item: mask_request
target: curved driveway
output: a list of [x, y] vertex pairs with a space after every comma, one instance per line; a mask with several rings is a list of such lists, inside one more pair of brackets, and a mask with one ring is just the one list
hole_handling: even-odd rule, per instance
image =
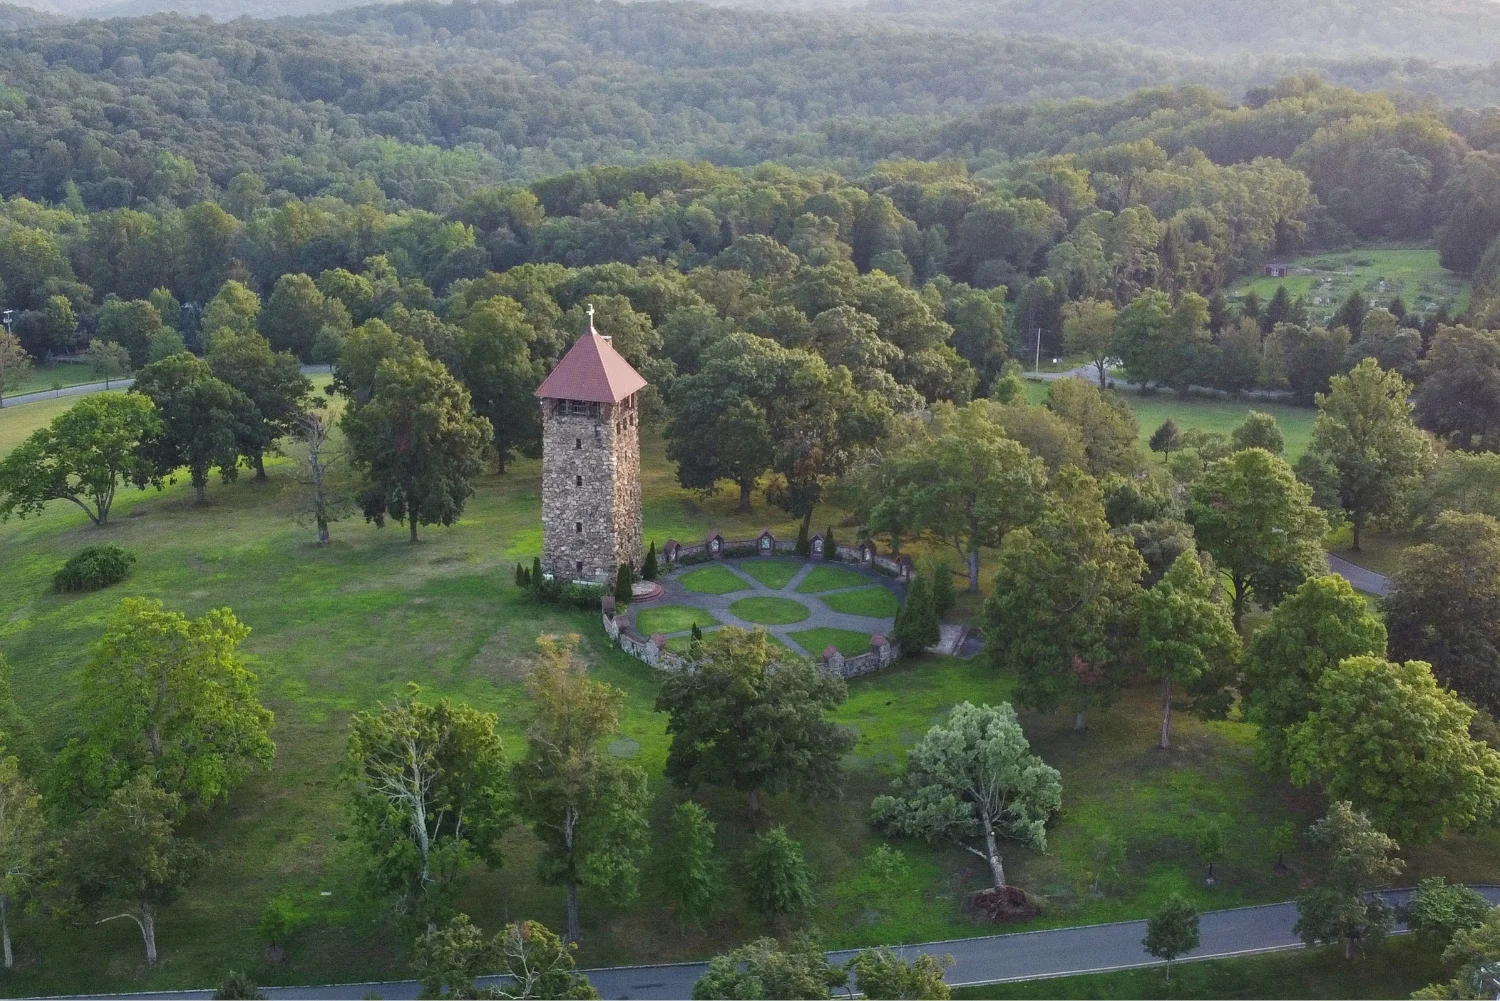
[[[1141, 945], [1147, 922], [1140, 920], [928, 943], [899, 949], [904, 955], [951, 955], [956, 962], [947, 970], [946, 981], [955, 986], [1000, 983], [1160, 965]], [[1183, 959], [1198, 960], [1300, 948], [1303, 943], [1291, 932], [1297, 918], [1294, 901], [1203, 913], [1200, 921], [1201, 946]], [[674, 999], [691, 997], [692, 986], [708, 967], [703, 962], [664, 965], [603, 968], [584, 971], [603, 999]], [[274, 999], [355, 999], [374, 995], [391, 999], [416, 999], [419, 985], [411, 980], [303, 987], [263, 988], [263, 993]], [[210, 998], [211, 990], [95, 996], [91, 997]], [[1386, 899], [1396, 906], [1410, 899], [1411, 889], [1386, 891]], [[1476, 886], [1493, 904], [1500, 905], [1500, 886]], [[856, 953], [848, 950], [829, 953], [831, 961], [841, 964]]]

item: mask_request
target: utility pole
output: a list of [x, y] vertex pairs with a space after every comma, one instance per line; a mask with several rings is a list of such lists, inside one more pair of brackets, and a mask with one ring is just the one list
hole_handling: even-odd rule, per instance
[[1038, 325], [1036, 333], [1036, 342], [1034, 368], [1034, 373], [1039, 374], [1040, 344], [1040, 340], [1042, 332], [1042, 328]]

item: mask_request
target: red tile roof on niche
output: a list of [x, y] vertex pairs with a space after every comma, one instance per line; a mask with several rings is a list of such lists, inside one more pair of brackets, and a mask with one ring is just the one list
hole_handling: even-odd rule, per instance
[[540, 398], [565, 399], [614, 404], [621, 402], [645, 387], [647, 382], [612, 346], [608, 340], [590, 328], [588, 332], [579, 338], [538, 388], [535, 395]]

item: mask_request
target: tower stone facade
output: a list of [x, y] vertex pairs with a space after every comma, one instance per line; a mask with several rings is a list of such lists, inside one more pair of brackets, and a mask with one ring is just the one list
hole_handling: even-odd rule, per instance
[[543, 567], [561, 580], [609, 582], [622, 562], [639, 568], [643, 558], [640, 478], [639, 395], [646, 382], [591, 325], [589, 331], [576, 342], [536, 392], [542, 411], [542, 465]]

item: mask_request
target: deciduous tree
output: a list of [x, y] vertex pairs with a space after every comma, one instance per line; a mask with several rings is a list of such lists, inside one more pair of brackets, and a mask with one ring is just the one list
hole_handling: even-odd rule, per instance
[[76, 716], [84, 733], [66, 746], [53, 767], [57, 805], [74, 809], [99, 801], [140, 773], [189, 805], [208, 805], [224, 799], [253, 770], [269, 767], [275, 750], [269, 734], [274, 715], [255, 698], [255, 675], [248, 670], [239, 647], [250, 632], [227, 608], [212, 609], [196, 620], [164, 609], [160, 600], [129, 597], [120, 603], [82, 671]]
[[355, 829], [369, 856], [372, 882], [382, 891], [396, 896], [399, 913], [430, 932], [450, 909], [464, 865], [473, 857], [493, 867], [500, 864], [500, 839], [510, 822], [508, 771], [495, 715], [444, 699], [434, 704], [420, 701], [420, 691], [413, 684], [402, 699], [353, 715], [345, 762]]
[[824, 953], [811, 938], [804, 936], [795, 940], [789, 949], [783, 950], [775, 939], [767, 938], [756, 940], [730, 952], [712, 958], [705, 973], [694, 985], [692, 996], [696, 1001], [757, 1001], [761, 999], [830, 999], [833, 989], [845, 985], [848, 978], [844, 970], [829, 963]]
[[19, 759], [13, 754], [8, 754], [0, 759], [0, 945], [3, 949], [4, 967], [9, 970], [14, 968], [10, 921], [12, 906], [35, 888], [47, 868], [50, 833], [41, 808], [41, 798], [34, 786], [22, 773]]
[[24, 382], [31, 368], [32, 359], [21, 344], [20, 340], [7, 329], [0, 328], [0, 404], [8, 392]]
[[567, 942], [580, 940], [578, 889], [583, 884], [620, 903], [632, 899], [638, 890], [639, 868], [646, 846], [649, 793], [644, 771], [609, 755], [602, 746], [603, 739], [616, 731], [624, 692], [589, 678], [574, 658], [578, 637], [538, 638], [539, 661], [528, 685], [537, 714], [527, 732], [527, 754], [514, 768], [520, 812], [543, 845], [538, 867], [545, 882], [564, 884], [567, 892]]
[[22, 518], [41, 512], [52, 500], [66, 500], [81, 508], [95, 525], [106, 525], [120, 484], [133, 481], [142, 486], [160, 482], [158, 473], [142, 455], [143, 446], [162, 430], [150, 398], [126, 394], [104, 393], [82, 399], [44, 428], [38, 430], [0, 461], [0, 521], [14, 514]]
[[1383, 830], [1409, 841], [1427, 842], [1452, 829], [1466, 829], [1491, 816], [1500, 801], [1500, 753], [1469, 735], [1475, 710], [1452, 693], [1439, 687], [1428, 664], [1418, 661], [1396, 663], [1372, 656], [1350, 657], [1324, 673], [1315, 687], [1316, 710], [1288, 730], [1288, 754], [1294, 783], [1302, 787], [1316, 780], [1333, 798], [1349, 800]]
[[1399, 847], [1394, 840], [1374, 827], [1369, 818], [1345, 801], [1333, 802], [1326, 816], [1309, 828], [1308, 841], [1328, 854], [1327, 882], [1298, 900], [1298, 920], [1293, 930], [1307, 945], [1344, 943], [1345, 959], [1352, 959], [1357, 944], [1381, 940], [1393, 923], [1393, 911], [1379, 894], [1364, 896], [1365, 892], [1388, 881], [1404, 870], [1404, 863], [1394, 856]]
[[1391, 579], [1391, 591], [1384, 605], [1390, 632], [1391, 655], [1395, 658], [1420, 659], [1430, 663], [1439, 681], [1492, 712], [1500, 712], [1500, 522], [1485, 515], [1448, 512], [1440, 515], [1427, 541], [1408, 548]]
[[1132, 619], [1146, 566], [1129, 539], [1109, 531], [1097, 483], [1078, 470], [1064, 470], [1057, 478], [1045, 512], [1034, 525], [1011, 531], [1001, 543], [994, 589], [984, 606], [985, 635], [994, 638], [987, 646], [992, 664], [1018, 675], [1017, 696], [1021, 703], [1044, 712], [1066, 704], [1075, 711], [1075, 729], [1083, 728], [1085, 710], [1111, 700], [1128, 646], [1136, 631]]
[[214, 375], [245, 395], [254, 406], [258, 420], [248, 441], [247, 458], [255, 471], [257, 480], [265, 480], [264, 455], [280, 439], [294, 433], [298, 427], [312, 391], [312, 383], [302, 372], [297, 358], [288, 352], [273, 353], [270, 343], [262, 336], [253, 333], [239, 336], [221, 336], [215, 339], [207, 359]]
[[791, 792], [808, 799], [836, 794], [842, 779], [842, 757], [854, 746], [853, 734], [825, 717], [847, 697], [843, 679], [825, 673], [808, 661], [780, 654], [762, 630], [749, 632], [726, 626], [704, 640], [697, 664], [665, 678], [655, 708], [669, 714], [668, 731], [672, 738], [665, 773], [673, 783], [690, 790], [704, 784], [729, 786], [746, 794], [752, 814], [760, 811], [760, 792]]
[[225, 483], [237, 478], [239, 458], [247, 442], [255, 441], [259, 416], [252, 402], [244, 394], [215, 377], [207, 363], [184, 352], [154, 363], [140, 371], [130, 391], [147, 397], [153, 402], [162, 427], [142, 448], [160, 477], [186, 465], [199, 505], [207, 502], [206, 490], [209, 471], [216, 466]]
[[141, 932], [147, 966], [154, 966], [158, 959], [155, 924], [159, 908], [172, 904], [201, 865], [204, 853], [195, 842], [178, 836], [177, 827], [184, 815], [180, 797], [157, 786], [147, 772], [141, 772], [113, 791], [105, 801], [87, 812], [66, 841], [66, 880], [81, 906], [95, 915], [123, 906], [123, 912], [97, 918], [98, 923], [121, 919], [133, 920]]
[[1194, 526], [1199, 546], [1213, 556], [1216, 566], [1232, 583], [1234, 624], [1239, 629], [1252, 596], [1269, 608], [1309, 576], [1327, 569], [1321, 546], [1327, 520], [1312, 504], [1312, 490], [1300, 482], [1285, 461], [1260, 448], [1249, 448], [1213, 462], [1191, 488], [1188, 519]]
[[934, 726], [908, 753], [905, 773], [894, 782], [892, 794], [877, 796], [872, 805], [872, 823], [889, 834], [952, 842], [987, 862], [996, 889], [1007, 886], [998, 839], [1012, 838], [1040, 852], [1046, 845], [1045, 824], [1061, 806], [1061, 775], [1032, 754], [1011, 705], [977, 706], [965, 702], [951, 710], [946, 720]]
[[1142, 941], [1143, 946], [1149, 954], [1166, 962], [1166, 979], [1169, 984], [1172, 965], [1177, 958], [1190, 952], [1200, 945], [1200, 925], [1198, 910], [1180, 895], [1173, 894], [1148, 921], [1146, 933]]
[[859, 991], [868, 998], [893, 999], [937, 999], [945, 1001], [951, 997], [951, 991], [944, 979], [944, 970], [955, 962], [951, 954], [938, 957], [928, 953], [920, 954], [909, 960], [890, 948], [864, 949], [844, 965], [852, 973]]
[[1169, 748], [1173, 682], [1188, 686], [1208, 676], [1223, 675], [1239, 654], [1240, 643], [1229, 612], [1193, 550], [1180, 555], [1162, 579], [1141, 594], [1139, 620], [1140, 651], [1148, 674], [1162, 682], [1162, 718], [1160, 748]]
[[1411, 386], [1398, 373], [1383, 371], [1373, 359], [1365, 359], [1346, 375], [1332, 378], [1329, 393], [1316, 397], [1319, 410], [1310, 450], [1325, 457], [1334, 470], [1340, 503], [1353, 525], [1353, 550], [1359, 551], [1362, 530], [1370, 517], [1389, 511], [1404, 491], [1412, 485], [1430, 460], [1431, 446], [1412, 421]]
[[353, 463], [367, 478], [358, 499], [367, 519], [381, 526], [387, 516], [407, 524], [412, 543], [417, 541], [418, 524], [452, 525], [462, 513], [482, 465], [483, 456], [494, 432], [488, 421], [471, 413], [469, 392], [440, 364], [419, 353], [383, 360], [377, 369], [373, 394], [366, 405], [347, 412], [340, 423], [349, 441]]
[[1257, 631], [1249, 642], [1243, 662], [1245, 712], [1258, 729], [1261, 762], [1270, 768], [1286, 768], [1286, 738], [1289, 728], [1304, 721], [1317, 708], [1316, 688], [1324, 674], [1343, 660], [1362, 655], [1383, 657], [1386, 649], [1386, 628], [1345, 577], [1331, 574], [1309, 578], [1272, 610], [1269, 622]]
[[815, 902], [811, 879], [801, 845], [790, 837], [784, 825], [777, 825], [764, 835], [757, 836], [756, 843], [747, 854], [747, 866], [751, 903], [758, 912], [771, 918], [810, 910]]

